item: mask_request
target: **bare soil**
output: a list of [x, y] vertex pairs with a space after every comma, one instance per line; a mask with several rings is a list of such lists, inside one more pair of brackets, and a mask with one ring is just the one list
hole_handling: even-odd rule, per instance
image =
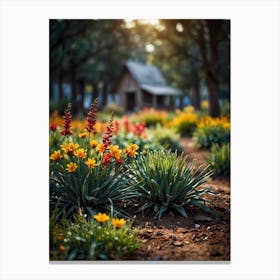
[[[167, 261], [171, 260], [182, 261], [230, 261], [230, 178], [215, 178], [205, 185], [210, 186], [216, 195], [207, 197], [212, 202], [208, 205], [216, 215], [211, 215], [207, 214], [198, 208], [194, 207], [188, 209], [190, 216], [185, 218], [176, 213], [171, 212], [165, 213], [160, 220], [154, 218], [154, 213], [151, 212], [144, 215], [138, 213], [133, 224], [141, 229], [138, 236], [141, 241], [142, 246], [126, 258], [127, 260], [148, 261]], [[191, 159], [195, 159], [197, 165], [206, 165], [205, 159], [207, 152], [196, 148], [192, 138], [181, 138], [181, 144], [187, 154]]]

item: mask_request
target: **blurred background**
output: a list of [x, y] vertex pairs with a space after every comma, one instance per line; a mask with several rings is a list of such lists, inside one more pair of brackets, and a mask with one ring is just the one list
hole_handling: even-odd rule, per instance
[[50, 113], [56, 112], [62, 114], [68, 102], [72, 102], [72, 110], [75, 117], [84, 114], [95, 98], [99, 97], [99, 109], [105, 112], [113, 111], [121, 115], [126, 113], [137, 112], [147, 107], [169, 110], [181, 109], [191, 104], [196, 110], [207, 109], [207, 114], [213, 117], [220, 116], [225, 111], [229, 112], [230, 96], [230, 20], [201, 20], [169, 19], [129, 20], [125, 19], [113, 20], [105, 20], [50, 20], [50, 40], [49, 44], [50, 56], [50, 86]]

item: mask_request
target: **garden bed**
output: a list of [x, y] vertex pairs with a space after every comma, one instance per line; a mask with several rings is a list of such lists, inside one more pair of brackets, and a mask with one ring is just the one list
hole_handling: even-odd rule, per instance
[[[140, 231], [138, 236], [142, 241], [142, 246], [126, 258], [128, 260], [143, 260], [154, 261], [167, 260], [194, 261], [230, 261], [230, 180], [227, 178], [216, 178], [207, 183], [217, 195], [208, 198], [212, 201], [210, 206], [217, 216], [210, 216], [198, 208], [194, 207], [190, 209], [190, 216], [185, 218], [175, 213], [165, 213], [160, 220], [154, 218], [154, 213], [140, 214], [136, 215], [134, 225], [140, 227]], [[207, 152], [196, 148], [192, 138], [181, 138], [181, 144], [191, 159], [196, 159], [196, 165], [205, 164], [205, 158]]]

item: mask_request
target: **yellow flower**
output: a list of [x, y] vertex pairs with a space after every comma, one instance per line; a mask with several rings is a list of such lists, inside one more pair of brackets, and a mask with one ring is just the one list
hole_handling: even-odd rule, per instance
[[75, 163], [73, 162], [69, 162], [71, 163], [67, 164], [67, 166], [66, 170], [70, 173], [71, 173], [75, 172], [78, 167], [79, 166]]
[[87, 154], [83, 148], [79, 148], [81, 149], [76, 149], [78, 150], [74, 151], [74, 155], [78, 158], [84, 159], [85, 158]]
[[93, 216], [99, 223], [103, 223], [109, 220], [109, 216], [107, 214], [103, 213], [98, 213], [98, 214]]
[[90, 140], [90, 145], [92, 148], [96, 148], [98, 144], [98, 141], [94, 140], [92, 140], [91, 142]]
[[62, 145], [61, 146], [62, 149], [66, 154], [73, 155], [74, 151], [78, 148], [79, 148], [79, 144], [75, 144], [70, 142], [71, 143], [65, 143]]
[[207, 109], [208, 107], [208, 101], [207, 100], [203, 100], [202, 102], [201, 100], [201, 106], [203, 109]]
[[58, 161], [63, 157], [61, 154], [60, 150], [58, 150], [54, 152], [50, 157], [51, 160]]
[[117, 228], [121, 228], [125, 223], [126, 225], [126, 223], [125, 219], [121, 218], [122, 219], [114, 218], [112, 220], [112, 225], [113, 225]]
[[88, 132], [84, 131], [80, 133], [79, 134], [79, 138], [86, 138], [87, 134], [87, 133]]
[[88, 159], [85, 163], [88, 167], [92, 169], [93, 168], [99, 165], [100, 164], [97, 164], [95, 159], [93, 158], [88, 158]]
[[60, 245], [59, 248], [60, 251], [65, 251], [66, 249], [67, 248], [63, 245]]
[[116, 159], [120, 159], [121, 157], [121, 150], [120, 150], [118, 145], [110, 145], [109, 147], [112, 157], [114, 157]]
[[104, 145], [102, 144], [98, 144], [96, 148], [96, 152], [97, 151], [101, 153], [105, 153], [104, 152], [106, 149]]
[[135, 144], [131, 144], [130, 142], [129, 146], [123, 151], [126, 153], [127, 157], [134, 157], [138, 154], [137, 150], [140, 148]]

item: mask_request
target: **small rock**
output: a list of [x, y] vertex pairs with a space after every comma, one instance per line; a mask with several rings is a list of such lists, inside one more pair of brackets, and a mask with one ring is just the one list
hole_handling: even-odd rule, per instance
[[142, 242], [143, 243], [147, 243], [149, 241], [147, 239], [143, 239]]
[[207, 230], [210, 230], [212, 228], [209, 226], [208, 225]]
[[182, 246], [183, 244], [183, 242], [179, 241], [173, 241], [173, 245], [178, 246]]
[[189, 244], [189, 241], [184, 241], [185, 244]]
[[157, 246], [157, 250], [161, 250], [161, 246]]
[[148, 252], [151, 248], [151, 245], [148, 245]]
[[163, 233], [159, 231], [155, 234], [158, 236], [162, 236], [163, 234]]
[[199, 224], [195, 224], [195, 228], [200, 228], [200, 225]]
[[147, 233], [153, 233], [153, 230], [151, 229], [147, 229]]

